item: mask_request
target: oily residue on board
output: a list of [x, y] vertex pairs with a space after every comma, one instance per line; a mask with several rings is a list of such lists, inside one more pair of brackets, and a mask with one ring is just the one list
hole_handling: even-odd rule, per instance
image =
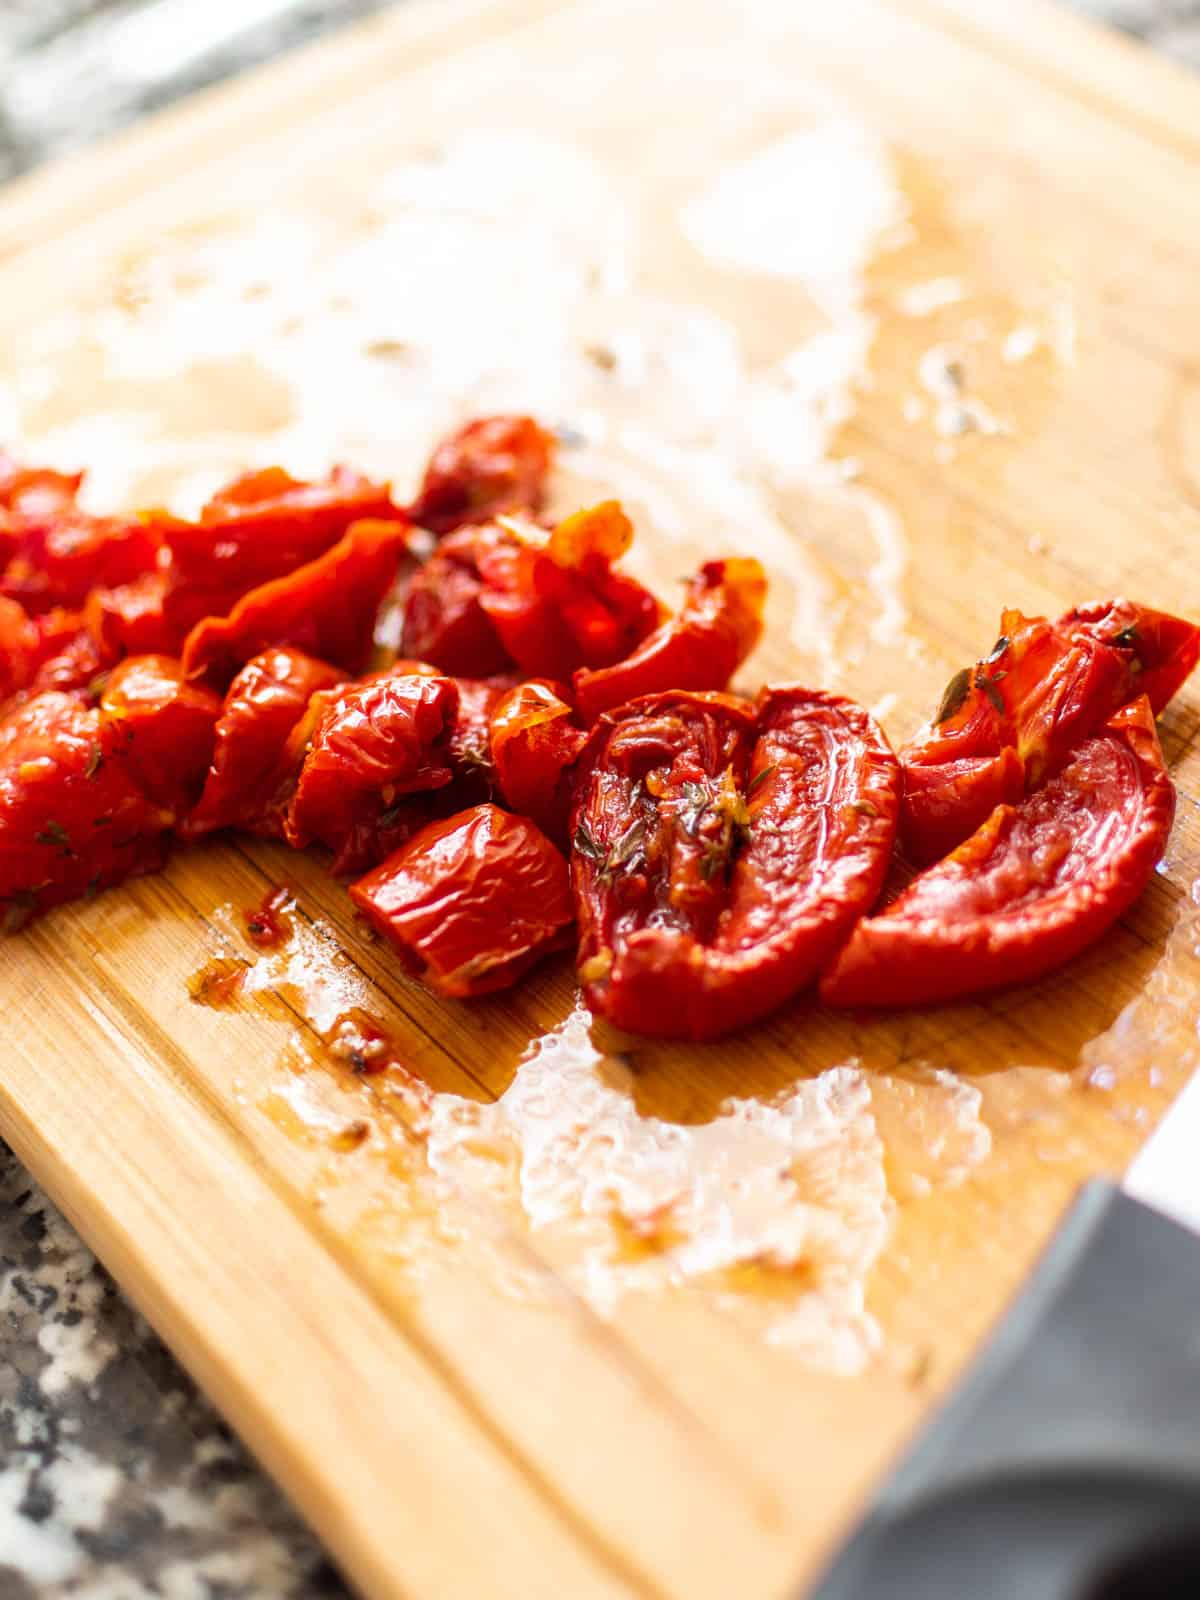
[[[831, 111], [715, 171], [704, 188], [649, 216], [622, 168], [568, 143], [511, 128], [463, 132], [439, 152], [400, 164], [330, 218], [280, 208], [167, 237], [111, 269], [103, 296], [64, 309], [29, 332], [12, 378], [0, 385], [0, 437], [54, 461], [97, 463], [85, 493], [97, 509], [147, 500], [187, 514], [232, 471], [278, 461], [302, 476], [323, 472], [343, 458], [404, 485], [413, 482], [434, 435], [469, 411], [525, 409], [565, 425], [572, 442], [559, 480], [564, 505], [607, 493], [625, 497], [642, 532], [641, 559], [685, 563], [735, 543], [762, 556], [773, 583], [769, 636], [790, 639], [801, 668], [835, 684], [865, 649], [863, 631], [888, 646], [906, 641], [907, 541], [895, 511], [830, 455], [867, 372], [878, 320], [868, 307], [867, 270], [873, 258], [906, 238], [907, 203], [882, 142], [852, 119]], [[756, 352], [741, 325], [721, 313], [731, 278], [753, 291], [768, 281], [775, 297], [770, 351]], [[696, 300], [666, 297], [643, 263], [673, 253], [697, 281]], [[814, 511], [837, 530], [835, 562], [815, 550], [808, 533]]]
[[[410, 1073], [389, 1033], [370, 1017], [370, 986], [340, 952], [333, 932], [296, 914], [290, 939], [279, 949], [241, 949], [242, 993], [282, 995], [308, 1023], [328, 1059], [356, 1073], [364, 1116], [351, 1118], [321, 1097], [311, 1053], [299, 1070], [293, 1039], [283, 1075], [275, 1075], [258, 1102], [267, 1116], [291, 1136], [335, 1154], [359, 1151], [379, 1123], [382, 1143], [399, 1138], [408, 1151], [403, 1180], [423, 1192], [405, 1195], [406, 1214], [438, 1215], [437, 1249], [443, 1257], [453, 1239], [470, 1241], [484, 1210], [527, 1232], [541, 1258], [603, 1315], [614, 1315], [629, 1296], [671, 1292], [697, 1296], [813, 1366], [840, 1373], [859, 1372], [880, 1350], [880, 1332], [866, 1305], [867, 1279], [889, 1236], [894, 1203], [888, 1148], [899, 1150], [914, 1193], [959, 1180], [988, 1152], [977, 1091], [942, 1074], [928, 1074], [919, 1094], [845, 1061], [768, 1098], [732, 1097], [705, 1124], [679, 1124], [639, 1110], [629, 1066], [593, 1044], [591, 1015], [581, 1007], [528, 1049], [503, 1093], [491, 1100], [431, 1090]], [[546, 1292], [544, 1278], [500, 1270], [496, 1287], [530, 1296]], [[227, 907], [217, 919], [232, 946], [243, 919]]]

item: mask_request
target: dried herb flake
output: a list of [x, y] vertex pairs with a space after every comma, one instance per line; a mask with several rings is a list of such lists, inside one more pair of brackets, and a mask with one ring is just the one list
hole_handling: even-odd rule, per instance
[[971, 669], [965, 668], [953, 675], [944, 692], [935, 719], [937, 724], [943, 724], [957, 713], [964, 703], [971, 684]]

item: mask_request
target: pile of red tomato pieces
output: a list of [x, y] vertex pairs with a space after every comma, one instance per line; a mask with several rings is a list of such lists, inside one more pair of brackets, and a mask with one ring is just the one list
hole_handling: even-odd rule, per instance
[[[550, 527], [540, 517], [555, 439], [527, 416], [472, 421], [437, 447], [411, 504], [346, 467], [313, 484], [269, 468], [231, 482], [190, 523], [161, 512], [99, 518], [78, 505], [79, 477], [0, 460], [0, 924], [10, 933], [47, 908], [160, 866], [169, 844], [231, 829], [326, 849], [360, 911], [416, 976], [444, 997], [471, 997], [509, 985], [543, 955], [578, 938], [579, 975], [589, 1007], [627, 1030], [702, 1039], [751, 1023], [815, 982], [828, 1006], [889, 1007], [939, 1001], [1037, 977], [1093, 942], [1137, 898], [1162, 855], [1175, 805], [1153, 722], [1200, 656], [1200, 629], [1123, 600], [1081, 607], [1054, 622], [1007, 611], [988, 658], [954, 677], [926, 731], [897, 755], [872, 717], [845, 697], [792, 685], [766, 687], [751, 701], [727, 687], [761, 635], [766, 581], [750, 557], [706, 562], [673, 613], [620, 565], [634, 532], [617, 502], [600, 503]], [[399, 610], [401, 656], [376, 644], [381, 615]], [[880, 908], [886, 880], [909, 882]]]

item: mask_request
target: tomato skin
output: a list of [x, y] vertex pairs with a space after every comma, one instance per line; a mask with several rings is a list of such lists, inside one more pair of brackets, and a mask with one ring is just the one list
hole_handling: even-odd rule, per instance
[[380, 606], [394, 580], [407, 543], [407, 526], [393, 521], [362, 521], [354, 523], [339, 541], [313, 561], [256, 588], [239, 600], [227, 617], [208, 617], [190, 630], [181, 654], [187, 674], [224, 687], [244, 663], [268, 648], [288, 645], [327, 661], [353, 675], [364, 670], [372, 652], [374, 622]]
[[1141, 894], [1164, 850], [1174, 814], [1174, 788], [1165, 768], [1148, 700], [1144, 696], [1120, 709], [1095, 733], [1082, 742], [1058, 774], [1016, 806], [1001, 804], [967, 841], [922, 874], [884, 911], [861, 922], [821, 982], [821, 999], [834, 1006], [900, 1007], [953, 999], [1034, 979], [1066, 962], [1096, 940]]
[[399, 953], [409, 971], [436, 993], [449, 998], [467, 998], [507, 987], [546, 953], [567, 943], [573, 916], [566, 861], [556, 847], [528, 820], [485, 803], [426, 826], [372, 872], [351, 886], [350, 894], [360, 912]]
[[98, 701], [106, 759], [121, 761], [141, 792], [157, 806], [177, 817], [194, 807], [212, 757], [220, 699], [209, 690], [188, 680], [179, 661], [161, 654], [128, 658], [112, 669]]
[[654, 695], [600, 716], [580, 763], [571, 865], [580, 931], [579, 968], [588, 1004], [620, 1027], [639, 1032], [706, 1040], [762, 1017], [808, 984], [879, 895], [894, 843], [900, 796], [899, 765], [880, 729], [863, 709], [838, 696], [790, 686], [764, 690], [754, 706], [727, 695], [695, 692]]
[[501, 514], [524, 511], [536, 513], [543, 503], [546, 479], [553, 463], [557, 441], [530, 416], [500, 415], [473, 420], [440, 442], [431, 454], [417, 498], [408, 510], [414, 523], [443, 535], [465, 524], [485, 522]]
[[515, 518], [451, 533], [412, 581], [406, 601], [403, 640], [407, 653], [424, 656], [455, 675], [487, 676], [514, 666], [527, 676], [569, 679], [576, 667], [605, 665], [623, 658], [658, 624], [659, 604], [638, 581], [614, 569], [612, 563], [629, 545], [633, 529], [616, 502], [606, 502], [571, 516], [550, 533]]
[[581, 715], [589, 724], [602, 712], [644, 695], [673, 689], [722, 690], [761, 638], [767, 579], [759, 562], [752, 557], [707, 562], [690, 582], [681, 612], [661, 623], [631, 654], [610, 666], [594, 670], [584, 669], [575, 673], [574, 692]]
[[390, 673], [313, 698], [316, 722], [284, 824], [285, 838], [296, 849], [318, 840], [336, 853], [332, 870], [338, 876], [362, 872], [393, 849], [427, 818], [421, 796], [450, 784], [454, 777], [448, 745], [458, 703], [458, 689], [452, 678]]
[[491, 757], [501, 798], [510, 809], [531, 818], [556, 843], [565, 844], [569, 831], [572, 771], [588, 737], [577, 724], [566, 686], [543, 678], [522, 682], [503, 695], [493, 710], [490, 727]]
[[11, 933], [40, 911], [118, 882], [131, 875], [160, 866], [173, 813], [151, 802], [140, 789], [125, 758], [124, 740], [114, 741], [111, 722], [77, 695], [51, 690], [25, 702], [0, 719], [0, 928]]
[[257, 832], [279, 833], [281, 825], [273, 813], [273, 802], [297, 764], [288, 758], [288, 741], [316, 693], [336, 687], [343, 679], [338, 669], [292, 648], [280, 647], [256, 655], [235, 676], [225, 696], [216, 726], [214, 751], [200, 799], [179, 830], [182, 838], [193, 840], [217, 829], [235, 826]]

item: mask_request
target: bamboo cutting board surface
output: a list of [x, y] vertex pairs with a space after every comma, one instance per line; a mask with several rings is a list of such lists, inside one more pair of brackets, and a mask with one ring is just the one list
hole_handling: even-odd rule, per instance
[[[1200, 173], [1200, 98], [1172, 69], [1024, 0], [848, 0], [847, 4], [419, 3], [13, 190], [0, 207], [0, 432], [95, 471], [96, 501], [192, 499], [234, 466], [276, 458], [315, 471], [340, 454], [410, 484], [435, 433], [475, 409], [525, 406], [571, 426], [556, 493], [564, 505], [620, 491], [639, 523], [638, 566], [666, 591], [705, 554], [756, 549], [774, 579], [770, 635], [745, 677], [833, 682], [876, 708], [897, 740], [913, 731], [953, 671], [989, 647], [1003, 603], [1040, 613], [1113, 592], [1200, 616], [1194, 542], [1200, 530], [1200, 276], [1191, 201]], [[743, 1037], [702, 1050], [587, 1032], [565, 965], [472, 1008], [432, 1001], [366, 938], [319, 861], [248, 841], [178, 855], [166, 873], [49, 917], [2, 946], [0, 1129], [319, 1530], [355, 1582], [370, 1596], [775, 1596], [819, 1564], [867, 1489], [974, 1349], [1086, 1174], [1120, 1171], [1195, 1064], [1200, 696], [1189, 690], [1162, 725], [1181, 805], [1164, 871], [1131, 915], [1092, 953], [1039, 986], [972, 1005], [863, 1022], [797, 1004]], [[279, 883], [295, 896], [292, 941], [265, 955], [246, 941], [243, 914]], [[386, 1036], [387, 1072], [356, 1074], [346, 1040]], [[244, 992], [219, 1005], [229, 971]]]

